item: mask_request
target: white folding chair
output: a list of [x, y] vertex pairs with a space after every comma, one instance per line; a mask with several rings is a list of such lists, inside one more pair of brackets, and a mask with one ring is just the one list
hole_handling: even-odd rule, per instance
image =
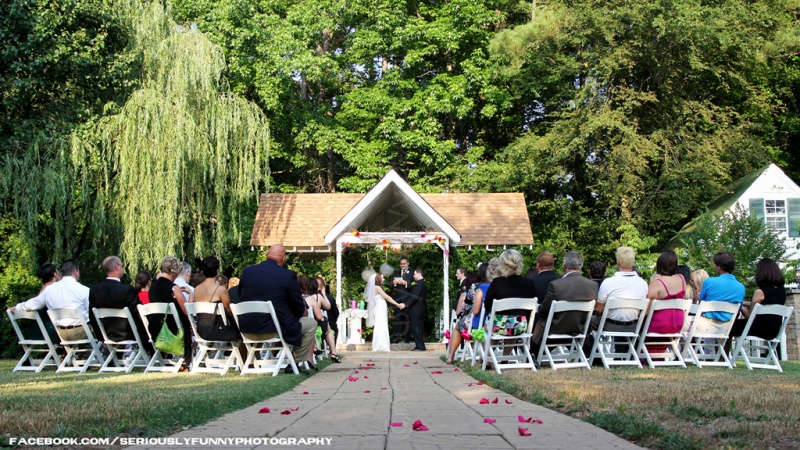
[[[93, 308], [93, 314], [96, 319], [102, 335], [103, 341], [109, 350], [109, 354], [98, 372], [121, 372], [130, 373], [135, 367], [146, 368], [148, 360], [132, 315], [127, 306], [121, 309], [115, 308]], [[128, 339], [116, 341], [108, 337], [108, 333], [103, 320], [107, 318], [114, 318], [127, 320], [128, 326], [132, 332], [133, 339]], [[126, 349], [130, 346], [130, 350]], [[128, 358], [125, 354], [129, 354]]]
[[[657, 366], [677, 366], [687, 368], [683, 358], [680, 346], [680, 342], [682, 335], [680, 330], [674, 333], [662, 333], [650, 332], [649, 330], [654, 314], [659, 311], [670, 310], [680, 310], [684, 318], [684, 324], [687, 319], [688, 313], [692, 305], [692, 301], [685, 299], [672, 299], [668, 300], [661, 300], [651, 301], [649, 312], [642, 327], [637, 351], [639, 358], [644, 358], [651, 369]], [[653, 353], [648, 350], [647, 345], [654, 346], [664, 346], [669, 351]], [[654, 360], [654, 358], [664, 358]]]
[[239, 340], [235, 341], [210, 341], [202, 338], [198, 331], [196, 315], [203, 314], [221, 317], [222, 322], [227, 326], [227, 317], [222, 303], [202, 302], [186, 303], [186, 309], [192, 329], [194, 333], [197, 350], [193, 357], [191, 373], [213, 373], [221, 375], [225, 375], [229, 369], [241, 368], [242, 359], [238, 347]]
[[[545, 326], [541, 344], [539, 349], [538, 360], [541, 364], [547, 363], [555, 370], [559, 368], [575, 368], [582, 367], [592, 370], [582, 348], [589, 329], [592, 312], [594, 310], [595, 300], [590, 301], [553, 301]], [[550, 329], [555, 314], [573, 312], [585, 315], [584, 320], [583, 330], [575, 335], [567, 334], [551, 334]]]
[[[491, 361], [496, 372], [500, 374], [503, 369], [530, 369], [536, 372], [536, 367], [530, 352], [530, 345], [533, 324], [537, 307], [537, 298], [507, 298], [494, 301], [492, 307], [483, 345], [484, 358], [481, 369], [485, 370], [488, 362]], [[509, 310], [524, 310], [529, 311], [526, 315], [528, 319], [526, 330], [523, 334], [512, 336], [493, 334], [492, 326], [495, 316]], [[506, 349], [511, 349], [508, 355], [504, 354]]]
[[257, 313], [270, 315], [276, 330], [275, 337], [259, 340], [252, 340], [242, 333], [244, 343], [247, 349], [248, 354], [240, 372], [240, 376], [251, 373], [270, 373], [276, 377], [285, 366], [290, 365], [295, 374], [299, 374], [290, 346], [285, 342], [272, 302], [254, 301], [250, 301], [231, 305], [231, 309], [240, 328], [240, 317], [245, 314]]
[[[61, 360], [56, 350], [56, 345], [52, 342], [45, 326], [37, 311], [27, 311], [16, 307], [15, 312], [11, 313], [11, 309], [7, 309], [6, 312], [17, 335], [18, 341], [24, 352], [24, 354], [12, 371], [33, 371], [38, 373], [46, 367], [59, 367]], [[36, 322], [43, 339], [35, 339], [25, 333], [18, 322], [22, 320]]]
[[[141, 318], [148, 335], [150, 342], [154, 344], [158, 335], [152, 337], [149, 326], [151, 320], [155, 320], [159, 323], [166, 319], [167, 307], [170, 306], [169, 311], [178, 329], [182, 329], [179, 315], [177, 310], [178, 306], [168, 303], [152, 302], [148, 304], [137, 306]], [[154, 353], [145, 369], [145, 372], [158, 372], [177, 373], [180, 369], [184, 361], [183, 355], [172, 355], [167, 357], [163, 356], [161, 351], [155, 349]], [[189, 330], [183, 330], [185, 333]]]
[[[782, 340], [787, 325], [794, 311], [794, 307], [781, 305], [770, 305], [756, 304], [749, 317], [741, 336], [735, 338], [736, 344], [732, 359], [734, 361], [742, 359], [749, 370], [755, 368], [777, 370], [782, 373], [782, 368], [780, 364], [777, 349]], [[782, 317], [781, 324], [777, 332], [776, 337], [770, 340], [766, 340], [757, 336], [749, 336], [750, 329], [757, 315], [774, 315]], [[755, 357], [747, 354], [751, 352], [755, 352]], [[766, 356], [761, 355], [766, 352]]]
[[[648, 299], [608, 298], [599, 322], [597, 331], [593, 333], [595, 338], [589, 359], [590, 366], [595, 358], [600, 358], [605, 368], [610, 370], [610, 366], [636, 366], [641, 369], [642, 365], [636, 352], [636, 341], [639, 336], [646, 314], [646, 310], [650, 303]], [[608, 316], [610, 312], [617, 309], [636, 310], [637, 318], [634, 329], [630, 331], [614, 331], [606, 330], [605, 327], [608, 323]], [[620, 352], [618, 347], [626, 347], [626, 352]]]
[[[463, 363], [468, 357], [471, 361], [471, 365], [474, 365], [478, 359], [483, 360], [485, 356], [483, 352], [483, 342], [476, 341], [473, 337], [472, 341], [465, 341], [460, 360]], [[484, 322], [485, 318], [485, 311], [482, 307], [479, 319], [479, 326], [485, 326]], [[471, 319], [469, 323], [469, 328], [470, 336], [473, 329], [472, 324], [472, 319], [475, 315], [470, 315]]]
[[[89, 367], [98, 367], [102, 366], [103, 358], [99, 343], [95, 338], [89, 326], [84, 319], [83, 315], [75, 309], [71, 308], [63, 308], [55, 310], [51, 309], [47, 311], [50, 318], [53, 323], [61, 341], [61, 345], [65, 348], [67, 354], [62, 361], [56, 372], [76, 372], [85, 373]], [[82, 327], [86, 337], [82, 339], [65, 339], [65, 329], [58, 326], [57, 322], [64, 319], [71, 319], [78, 320], [80, 324], [74, 327]]]
[[[733, 369], [733, 365], [724, 349], [725, 344], [728, 339], [735, 318], [742, 304], [722, 301], [701, 301], [697, 311], [696, 317], [690, 328], [685, 340], [683, 352], [684, 359], [700, 368], [704, 366], [715, 366]], [[718, 332], [706, 332], [699, 330], [704, 322], [703, 313], [720, 312], [728, 313], [732, 316]]]

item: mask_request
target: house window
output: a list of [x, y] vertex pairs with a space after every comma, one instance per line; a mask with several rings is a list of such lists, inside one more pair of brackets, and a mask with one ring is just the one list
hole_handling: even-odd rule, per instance
[[779, 232], [787, 232], [787, 217], [786, 200], [765, 200], [765, 217], [767, 226]]

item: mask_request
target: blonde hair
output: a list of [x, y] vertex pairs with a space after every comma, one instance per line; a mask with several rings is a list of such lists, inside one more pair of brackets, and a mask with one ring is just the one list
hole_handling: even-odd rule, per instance
[[184, 267], [182, 262], [175, 257], [169, 256], [162, 261], [161, 266], [161, 272], [171, 275], [178, 275], [182, 272]]
[[511, 249], [507, 249], [498, 257], [499, 271], [499, 276], [521, 275], [523, 264], [523, 260], [521, 255], [517, 250]]
[[631, 247], [619, 247], [616, 251], [615, 256], [617, 260], [619, 267], [627, 269], [633, 268], [635, 261], [635, 250]]
[[700, 269], [691, 273], [691, 282], [695, 290], [699, 292], [702, 288], [703, 282], [710, 277], [706, 270]]

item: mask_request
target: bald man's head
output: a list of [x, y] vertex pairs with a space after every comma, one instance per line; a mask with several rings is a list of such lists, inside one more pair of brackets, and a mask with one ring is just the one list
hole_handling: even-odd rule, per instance
[[270, 246], [267, 254], [267, 258], [276, 261], [279, 265], [283, 265], [285, 261], [286, 255], [286, 251], [284, 247], [280, 244], [277, 244]]

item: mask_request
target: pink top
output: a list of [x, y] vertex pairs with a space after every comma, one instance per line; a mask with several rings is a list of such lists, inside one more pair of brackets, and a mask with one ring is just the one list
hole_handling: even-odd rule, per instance
[[680, 291], [673, 294], [670, 294], [667, 288], [665, 283], [659, 278], [658, 280], [664, 288], [667, 296], [660, 300], [675, 299], [684, 299], [685, 295], [685, 282], [682, 276], [681, 277], [682, 287]]

